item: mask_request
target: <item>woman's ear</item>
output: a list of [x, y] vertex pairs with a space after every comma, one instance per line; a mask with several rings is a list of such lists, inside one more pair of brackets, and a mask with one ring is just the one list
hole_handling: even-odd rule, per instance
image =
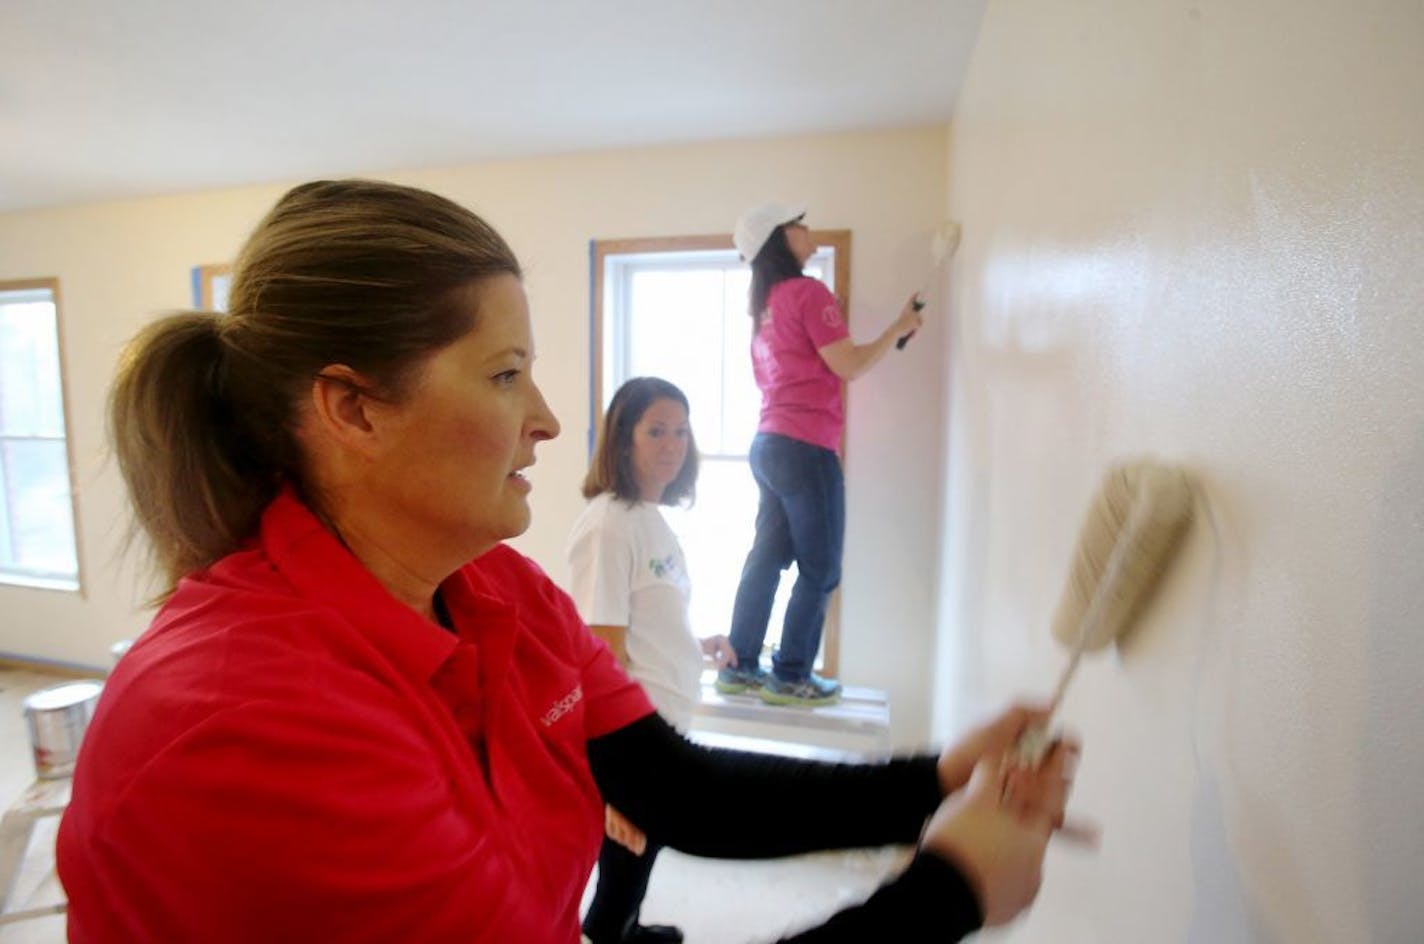
[[311, 399], [316, 427], [329, 439], [362, 455], [370, 455], [377, 445], [376, 426], [372, 412], [375, 402], [369, 394], [370, 384], [362, 374], [344, 364], [333, 364], [324, 368], [312, 378]]

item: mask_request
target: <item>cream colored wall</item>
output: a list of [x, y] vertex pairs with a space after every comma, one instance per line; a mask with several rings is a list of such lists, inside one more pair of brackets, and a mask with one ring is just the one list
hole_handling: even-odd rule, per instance
[[1099, 853], [1052, 852], [1039, 905], [1002, 940], [1084, 944], [1417, 941], [1424, 926], [1424, 756], [1418, 745], [1424, 698], [1424, 268], [1424, 5], [1384, 0], [990, 2], [955, 118], [949, 211], [966, 233], [954, 271], [943, 592], [936, 726], [1021, 692], [1049, 692], [1065, 659], [1046, 628], [1086, 504], [1112, 459], [1148, 451], [1195, 469], [1210, 503], [1154, 608], [1124, 651], [1091, 658], [1079, 674], [1063, 715], [1087, 740], [1074, 804], [1106, 829]]
[[[565, 428], [559, 440], [541, 447], [533, 477], [534, 526], [517, 544], [562, 580], [564, 538], [582, 503], [577, 487], [585, 467], [588, 406], [589, 239], [728, 232], [737, 212], [767, 199], [806, 199], [814, 225], [853, 230], [851, 321], [854, 334], [865, 340], [885, 326], [923, 274], [929, 235], [945, 204], [945, 128], [590, 153], [386, 176], [433, 189], [476, 208], [505, 234], [526, 266], [539, 358], [535, 374]], [[230, 258], [257, 218], [285, 188], [273, 186], [0, 216], [0, 278], [59, 276], [71, 428], [79, 476], [84, 598], [0, 586], [0, 652], [102, 665], [108, 643], [137, 631], [147, 620], [134, 606], [143, 594], [130, 567], [115, 566], [116, 543], [122, 523], [122, 492], [114, 468], [101, 465], [103, 397], [119, 347], [153, 312], [189, 305], [189, 267]], [[851, 394], [847, 462], [849, 518], [844, 587], [843, 675], [848, 682], [892, 689], [897, 739], [907, 744], [924, 738], [929, 717], [929, 650], [933, 643], [933, 583], [942, 438], [942, 320], [932, 310], [925, 334], [884, 368], [857, 382]]]

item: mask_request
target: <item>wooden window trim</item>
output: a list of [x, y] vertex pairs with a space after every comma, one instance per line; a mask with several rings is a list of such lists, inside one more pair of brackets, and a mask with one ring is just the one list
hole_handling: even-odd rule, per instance
[[71, 502], [71, 521], [76, 558], [75, 578], [76, 586], [73, 590], [41, 587], [32, 587], [19, 583], [5, 585], [10, 586], [77, 594], [81, 598], [86, 598], [85, 561], [78, 494], [71, 407], [72, 399], [69, 387], [69, 371], [67, 363], [62, 299], [58, 277], [0, 281], [0, 292], [46, 289], [50, 291], [55, 309], [56, 346], [59, 363], [59, 380], [61, 400], [61, 414], [64, 422], [66, 462]]

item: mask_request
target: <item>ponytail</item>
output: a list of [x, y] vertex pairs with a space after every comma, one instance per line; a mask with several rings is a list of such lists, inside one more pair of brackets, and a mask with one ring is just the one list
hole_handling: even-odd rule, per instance
[[749, 295], [749, 312], [754, 324], [753, 333], [759, 330], [766, 312], [770, 293], [777, 284], [803, 275], [803, 269], [788, 245], [783, 224], [774, 230], [750, 264], [752, 272]]
[[135, 523], [149, 538], [152, 559], [165, 582], [164, 597], [183, 575], [208, 566], [239, 547], [255, 533], [262, 510], [275, 495], [284, 470], [271, 467], [243, 431], [225, 391], [228, 356], [220, 333], [224, 316], [206, 311], [173, 314], [144, 328], [125, 349], [109, 398], [109, 435], [134, 508]]

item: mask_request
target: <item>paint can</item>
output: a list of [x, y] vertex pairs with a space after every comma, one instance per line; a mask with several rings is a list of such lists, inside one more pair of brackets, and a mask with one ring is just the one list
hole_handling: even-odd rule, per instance
[[102, 687], [101, 682], [85, 680], [50, 687], [33, 693], [24, 699], [23, 706], [32, 747], [36, 774], [41, 779], [56, 779], [70, 776], [73, 772], [82, 739], [92, 716]]

